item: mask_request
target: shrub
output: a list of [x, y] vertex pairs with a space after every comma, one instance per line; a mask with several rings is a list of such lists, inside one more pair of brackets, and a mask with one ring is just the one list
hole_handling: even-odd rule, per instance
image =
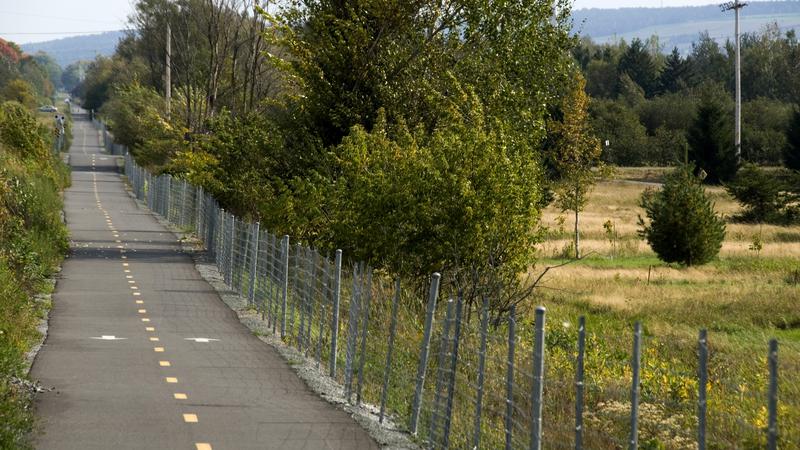
[[707, 263], [718, 254], [725, 235], [725, 226], [723, 220], [715, 213], [712, 203], [706, 195], [699, 179], [692, 174], [692, 167], [684, 166], [667, 175], [662, 190], [647, 189], [642, 195], [640, 205], [645, 210], [649, 223], [639, 216], [640, 236], [646, 239], [659, 258], [666, 262], [677, 262], [689, 266]]
[[739, 218], [747, 221], [764, 222], [781, 222], [785, 216], [784, 211], [790, 200], [787, 195], [785, 183], [773, 174], [769, 174], [757, 166], [748, 164], [742, 168], [732, 182], [726, 186], [727, 191], [746, 208]]

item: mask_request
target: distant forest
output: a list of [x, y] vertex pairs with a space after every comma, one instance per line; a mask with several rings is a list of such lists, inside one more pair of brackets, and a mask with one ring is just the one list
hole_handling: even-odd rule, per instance
[[[584, 36], [595, 37], [626, 33], [653, 26], [677, 24], [688, 22], [699, 22], [711, 20], [719, 20], [723, 17], [719, 6], [711, 4], [707, 6], [691, 7], [639, 8], [604, 9], [598, 8], [584, 9], [573, 11], [574, 29]], [[743, 13], [751, 16], [764, 15], [800, 14], [800, 1], [781, 1], [749, 2]]]
[[[692, 143], [692, 136], [698, 126], [711, 127], [719, 138], [720, 153], [732, 154], [733, 135], [734, 45], [730, 41], [719, 43], [705, 32], [695, 37], [690, 54], [685, 56], [674, 50], [666, 56], [656, 44], [658, 39], [644, 40], [636, 38], [630, 42], [620, 41], [613, 44], [598, 44], [585, 37], [573, 50], [573, 54], [586, 79], [586, 91], [591, 97], [590, 118], [594, 132], [604, 143], [603, 159], [617, 165], [673, 165], [684, 160]], [[787, 133], [800, 100], [800, 44], [794, 31], [783, 32], [773, 24], [757, 33], [745, 33], [742, 38], [742, 155], [745, 161], [769, 165], [781, 165], [787, 146]], [[697, 123], [701, 113], [712, 113], [714, 124]]]
[[113, 54], [119, 41], [124, 35], [125, 31], [113, 31], [104, 33], [71, 37], [56, 40], [20, 45], [23, 51], [30, 54], [34, 54], [41, 51], [50, 55], [62, 68], [81, 60], [86, 61], [95, 59], [96, 56], [109, 56]]

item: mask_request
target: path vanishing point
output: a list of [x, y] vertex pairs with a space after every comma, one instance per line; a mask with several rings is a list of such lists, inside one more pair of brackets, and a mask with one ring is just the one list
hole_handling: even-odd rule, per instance
[[71, 235], [71, 251], [58, 281], [50, 315], [48, 336], [34, 363], [31, 377], [54, 390], [38, 394], [36, 404], [38, 427], [34, 440], [37, 449], [366, 449], [378, 446], [349, 415], [322, 400], [310, 391], [275, 350], [251, 334], [197, 271], [190, 256], [181, 252], [178, 241], [150, 212], [140, 209], [126, 191], [117, 169], [117, 159], [102, 152], [98, 133], [84, 113], [74, 115], [74, 139], [70, 152], [73, 185], [65, 193], [65, 215]]

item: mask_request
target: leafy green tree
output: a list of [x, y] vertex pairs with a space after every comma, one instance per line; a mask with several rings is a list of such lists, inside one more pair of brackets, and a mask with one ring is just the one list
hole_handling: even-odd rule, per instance
[[659, 95], [639, 104], [636, 108], [636, 112], [639, 116], [640, 121], [647, 129], [648, 134], [654, 135], [657, 129], [663, 127], [670, 130], [684, 132], [689, 129], [692, 124], [698, 101], [693, 96], [680, 93], [674, 94], [665, 94]]
[[768, 165], [780, 165], [787, 138], [786, 132], [791, 116], [791, 106], [778, 100], [773, 100], [762, 97], [742, 103], [742, 156], [743, 160], [757, 164]]
[[31, 85], [27, 82], [21, 79], [9, 80], [0, 90], [0, 99], [14, 101], [18, 102], [28, 108], [35, 108], [37, 103], [35, 94]]
[[409, 129], [403, 124], [389, 125], [380, 117], [370, 133], [357, 125], [334, 151], [337, 170], [341, 175], [331, 187], [335, 192], [335, 207], [327, 211], [334, 217], [331, 226], [336, 242], [346, 253], [397, 273], [424, 276], [435, 270], [442, 270], [453, 276], [456, 285], [465, 289], [465, 297], [473, 302], [482, 290], [501, 284], [505, 291], [493, 301], [496, 308], [503, 309], [511, 302], [522, 280], [519, 276], [534, 262], [534, 245], [541, 238], [537, 224], [542, 204], [543, 171], [535, 155], [521, 151], [525, 144], [516, 138], [510, 125], [495, 121], [488, 122], [476, 95], [464, 91], [454, 92], [459, 101], [450, 104], [450, 119], [441, 121], [432, 134]]
[[602, 60], [596, 59], [592, 59], [587, 65], [585, 72], [587, 80], [587, 92], [592, 96], [598, 98], [611, 98], [615, 96], [618, 91], [617, 87], [619, 76], [617, 72], [616, 64]]
[[476, 0], [442, 4], [437, 1], [408, 2], [403, 0], [339, 1], [304, 0], [293, 3], [276, 17], [265, 14], [272, 26], [266, 36], [274, 47], [290, 49], [285, 58], [272, 58], [273, 64], [286, 69], [284, 80], [289, 84], [287, 106], [306, 130], [312, 130], [325, 147], [338, 144], [354, 124], [359, 124], [370, 130], [381, 107], [390, 123], [402, 119], [412, 128], [420, 125], [431, 131], [445, 113], [453, 90], [469, 86], [483, 102], [486, 116], [503, 119], [514, 118], [509, 123], [518, 129], [519, 138], [527, 140], [532, 150], [543, 137], [543, 121], [548, 106], [556, 102], [556, 88], [567, 80], [568, 49], [572, 45], [568, 32], [569, 4], [561, 0], [556, 5], [530, 0], [515, 2], [487, 2]]
[[58, 89], [62, 87], [62, 83], [61, 79], [62, 73], [62, 69], [54, 59], [47, 53], [40, 51], [35, 54], [32, 57], [41, 68], [47, 73], [49, 81], [54, 88]]
[[139, 163], [145, 166], [160, 166], [166, 164], [175, 153], [181, 149], [183, 144], [183, 129], [174, 125], [163, 119], [160, 113], [163, 107], [163, 99], [151, 89], [134, 82], [126, 85], [113, 86], [110, 98], [99, 111], [106, 119], [117, 143], [127, 145], [136, 156]]
[[800, 172], [800, 107], [795, 107], [786, 134], [786, 144], [784, 148], [783, 159], [786, 167]]
[[89, 67], [90, 61], [77, 61], [64, 68], [61, 77], [61, 83], [64, 89], [68, 92], [73, 92], [83, 80], [85, 74]]
[[556, 191], [558, 207], [564, 212], [569, 211], [574, 214], [574, 248], [576, 260], [581, 258], [579, 232], [579, 214], [588, 201], [588, 196], [598, 174], [593, 170], [598, 168], [601, 151], [600, 141], [591, 132], [588, 119], [588, 107], [589, 99], [585, 92], [585, 80], [577, 73], [568, 94], [562, 99], [561, 112], [562, 119], [551, 124], [551, 133], [554, 144], [549, 156], [557, 173]]
[[706, 31], [700, 34], [697, 42], [692, 44], [692, 51], [687, 60], [691, 66], [692, 70], [692, 86], [697, 86], [707, 83], [722, 83], [729, 86], [733, 79], [733, 69], [726, 55], [722, 51], [718, 43]]
[[53, 84], [50, 82], [49, 75], [45, 69], [32, 57], [27, 55], [23, 55], [19, 62], [19, 69], [20, 77], [26, 81], [31, 85], [38, 96], [50, 99], [54, 92]]
[[648, 221], [639, 216], [639, 233], [649, 244], [661, 260], [670, 263], [680, 263], [688, 266], [705, 264], [717, 256], [725, 236], [725, 223], [715, 212], [713, 204], [705, 193], [701, 180], [693, 175], [691, 167], [683, 166], [668, 174], [660, 190], [647, 189], [642, 196], [639, 204], [645, 211]]
[[685, 134], [682, 130], [675, 130], [662, 126], [656, 129], [654, 134], [650, 138], [650, 143], [648, 157], [649, 163], [659, 166], [672, 166], [681, 163], [685, 163], [685, 154], [688, 146]]
[[646, 161], [646, 151], [648, 144], [648, 138], [645, 127], [640, 123], [637, 114], [622, 102], [611, 100], [596, 100], [590, 103], [591, 123], [595, 135], [603, 142], [607, 141], [608, 145], [603, 146], [602, 160], [608, 163], [621, 166], [643, 165]]
[[738, 163], [733, 146], [733, 136], [730, 125], [731, 121], [719, 102], [710, 96], [706, 96], [699, 105], [693, 125], [688, 131], [687, 136], [689, 147], [689, 160], [695, 164], [698, 170], [704, 171], [707, 175], [706, 181], [710, 183], [718, 183], [731, 180], [738, 170]]

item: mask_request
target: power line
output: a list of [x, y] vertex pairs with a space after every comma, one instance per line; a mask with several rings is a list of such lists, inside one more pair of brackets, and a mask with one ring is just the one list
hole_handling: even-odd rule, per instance
[[46, 35], [69, 34], [88, 34], [107, 33], [111, 32], [126, 31], [124, 30], [119, 29], [115, 30], [106, 30], [84, 31], [59, 31], [37, 32], [0, 32], [0, 35]]
[[98, 20], [66, 17], [60, 16], [53, 16], [20, 12], [0, 10], [0, 14], [6, 14], [22, 16], [42, 18], [51, 19], [72, 21], [87, 22], [108, 24], [113, 22], [105, 20], [104, 21]]

